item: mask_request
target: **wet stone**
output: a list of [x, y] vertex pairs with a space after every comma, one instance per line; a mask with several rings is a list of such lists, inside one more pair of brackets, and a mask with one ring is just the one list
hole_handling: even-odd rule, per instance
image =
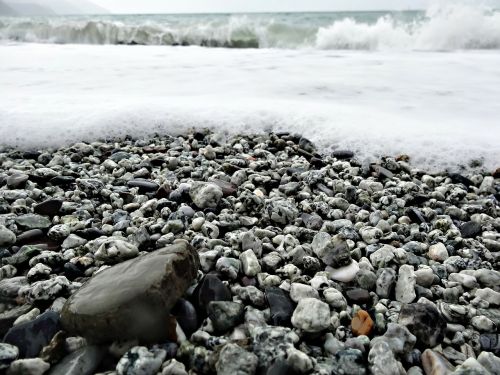
[[127, 186], [133, 188], [135, 187], [139, 189], [139, 193], [149, 193], [156, 192], [159, 188], [160, 186], [155, 182], [150, 180], [142, 179], [135, 179], [128, 181]]
[[5, 342], [14, 345], [19, 348], [19, 358], [31, 358], [35, 357], [39, 354], [43, 347], [49, 343], [53, 337], [60, 329], [59, 314], [52, 311], [47, 311], [31, 321], [12, 327], [6, 334], [3, 340]]
[[345, 294], [349, 300], [357, 304], [369, 304], [373, 301], [368, 291], [364, 289], [360, 288], [354, 288], [346, 290]]
[[198, 322], [197, 313], [193, 305], [187, 300], [182, 298], [177, 301], [171, 312], [176, 318], [177, 321], [188, 338], [198, 327]]
[[46, 363], [46, 362], [39, 358], [34, 358], [30, 359], [22, 359], [14, 361], [11, 365], [7, 372], [7, 375], [42, 375], [50, 368], [50, 364]]
[[421, 357], [422, 365], [426, 374], [427, 375], [445, 375], [453, 373], [454, 368], [448, 361], [444, 356], [437, 352], [430, 349], [428, 349], [423, 352]]
[[195, 305], [199, 312], [203, 312], [205, 314], [209, 303], [213, 301], [231, 301], [232, 299], [231, 293], [227, 286], [223, 284], [221, 280], [215, 275], [211, 274], [207, 274], [198, 285], [193, 294], [195, 299]]

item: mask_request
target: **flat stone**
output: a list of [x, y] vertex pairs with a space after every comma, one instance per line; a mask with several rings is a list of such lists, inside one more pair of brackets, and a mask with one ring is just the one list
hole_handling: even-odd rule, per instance
[[[135, 339], [151, 342], [157, 342], [167, 338], [169, 325], [166, 316], [196, 276], [199, 265], [198, 255], [184, 240], [171, 246], [119, 264], [104, 270], [95, 275], [66, 301], [61, 316], [63, 326], [69, 333], [85, 337], [92, 342], [108, 342]], [[149, 318], [138, 319], [138, 316]]]
[[355, 336], [365, 335], [366, 336], [370, 335], [374, 325], [373, 321], [369, 314], [364, 310], [359, 310], [353, 318], [351, 322], [351, 327], [352, 331]]
[[102, 359], [105, 353], [105, 352], [102, 348], [95, 346], [85, 346], [85, 347], [78, 349], [66, 356], [50, 370], [49, 375], [90, 375], [94, 374]]
[[7, 187], [10, 189], [16, 189], [21, 188], [25, 185], [29, 178], [29, 176], [25, 174], [21, 173], [15, 173], [6, 178], [6, 180]]
[[142, 193], [155, 192], [159, 189], [160, 185], [155, 182], [150, 180], [142, 179], [135, 179], [128, 181], [127, 185], [132, 188], [135, 187], [139, 188], [139, 193]]
[[48, 229], [51, 225], [51, 221], [46, 217], [35, 214], [25, 214], [16, 217], [15, 222], [19, 225], [27, 229]]
[[38, 204], [33, 207], [34, 212], [40, 215], [53, 216], [58, 215], [62, 206], [63, 202], [62, 200], [56, 199], [50, 199]]
[[405, 326], [416, 336], [418, 341], [429, 347], [433, 347], [439, 344], [444, 338], [446, 327], [446, 321], [435, 307], [429, 304], [417, 303], [412, 304], [406, 304], [402, 306], [398, 321], [400, 324]]
[[460, 231], [463, 238], [473, 238], [481, 234], [482, 230], [482, 228], [481, 224], [474, 221], [470, 221], [465, 223], [460, 227]]
[[450, 364], [446, 358], [437, 352], [430, 349], [426, 349], [422, 354], [421, 359], [424, 370], [426, 375], [446, 375], [450, 374], [454, 371], [454, 367]]
[[31, 321], [12, 327], [6, 334], [3, 340], [5, 342], [17, 346], [19, 349], [19, 354], [20, 358], [32, 358], [38, 356], [43, 347], [49, 343], [53, 337], [60, 329], [59, 313], [51, 311], [47, 311]]

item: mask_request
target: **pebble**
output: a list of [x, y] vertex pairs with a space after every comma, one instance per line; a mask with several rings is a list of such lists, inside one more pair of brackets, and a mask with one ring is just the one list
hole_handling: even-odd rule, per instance
[[417, 303], [402, 305], [398, 320], [398, 323], [407, 327], [417, 338], [419, 342], [429, 347], [434, 347], [442, 342], [445, 334], [446, 322], [437, 309], [432, 304]]
[[326, 270], [331, 280], [339, 281], [341, 282], [348, 283], [355, 279], [360, 269], [357, 261], [352, 260], [350, 264], [346, 266], [334, 269], [335, 268], [327, 267]]
[[271, 315], [270, 317], [272, 325], [281, 326], [288, 326], [290, 322], [294, 310], [294, 306], [290, 297], [287, 293], [280, 288], [276, 287], [270, 287], [265, 290], [266, 297], [270, 310]]
[[8, 229], [4, 226], [0, 224], [0, 247], [7, 247], [10, 245], [14, 244], [16, 241], [16, 237], [15, 233]]
[[160, 369], [162, 364], [166, 357], [166, 351], [162, 349], [154, 349], [148, 350], [148, 348], [141, 346], [136, 346], [131, 349], [120, 359], [116, 367], [116, 371], [118, 375], [156, 375]]
[[224, 346], [221, 351], [216, 366], [217, 374], [222, 375], [231, 375], [235, 374], [242, 375], [253, 375], [256, 371], [258, 363], [258, 357], [254, 354], [246, 350], [235, 344], [229, 343]]
[[223, 195], [222, 189], [215, 184], [211, 183], [206, 183], [198, 181], [194, 181], [191, 185], [189, 193], [191, 198], [193, 202], [197, 207], [202, 209], [207, 208], [216, 208]]
[[6, 343], [0, 343], [0, 370], [2, 370], [8, 368], [12, 362], [18, 358], [19, 352], [18, 348], [16, 346]]
[[240, 254], [240, 259], [242, 266], [242, 270], [244, 274], [250, 277], [255, 276], [259, 273], [261, 272], [261, 267], [257, 258], [253, 250], [247, 250]]
[[428, 256], [433, 260], [437, 262], [444, 262], [449, 256], [448, 251], [443, 243], [439, 243], [432, 245], [429, 247]]
[[31, 359], [20, 359], [13, 362], [12, 363], [7, 371], [7, 375], [41, 375], [48, 371], [51, 365], [41, 359], [37, 358], [33, 358]]
[[421, 359], [424, 370], [426, 375], [438, 375], [444, 374], [442, 375], [451, 374], [454, 370], [454, 368], [442, 355], [435, 351], [430, 349], [426, 349], [422, 354]]
[[28, 230], [37, 229], [48, 229], [51, 225], [51, 221], [47, 217], [35, 214], [26, 214], [15, 217], [15, 222], [22, 227]]
[[403, 265], [399, 268], [399, 272], [398, 279], [396, 285], [395, 294], [396, 300], [403, 303], [410, 303], [414, 301], [416, 297], [415, 287], [416, 283], [416, 276], [414, 271], [413, 266], [407, 265]]
[[372, 319], [368, 313], [364, 310], [359, 310], [356, 314], [352, 319], [351, 324], [351, 329], [354, 335], [358, 336], [362, 335], [369, 336], [373, 329], [374, 323]]
[[328, 305], [315, 298], [307, 298], [300, 300], [292, 316], [291, 321], [293, 326], [306, 332], [319, 332], [329, 327], [330, 323], [330, 310]]
[[244, 305], [236, 302], [226, 301], [213, 301], [208, 304], [207, 310], [208, 312], [208, 316], [211, 320], [215, 330], [222, 333], [227, 331], [233, 328], [243, 320], [244, 310]]

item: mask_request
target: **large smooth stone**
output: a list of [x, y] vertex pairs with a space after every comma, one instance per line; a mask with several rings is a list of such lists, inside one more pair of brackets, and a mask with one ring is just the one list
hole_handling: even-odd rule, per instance
[[137, 339], [144, 342], [157, 342], [167, 339], [169, 335], [168, 313], [189, 286], [196, 276], [199, 265], [198, 254], [184, 241], [179, 241], [173, 245], [143, 256], [126, 261], [100, 272], [94, 276], [69, 298], [62, 309], [61, 318], [64, 329], [74, 335], [81, 335], [93, 343]]

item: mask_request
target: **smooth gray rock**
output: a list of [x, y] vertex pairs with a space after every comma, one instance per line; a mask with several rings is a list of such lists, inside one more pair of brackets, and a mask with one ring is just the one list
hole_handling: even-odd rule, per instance
[[33, 229], [48, 229], [51, 225], [51, 221], [46, 217], [35, 214], [25, 214], [16, 217], [14, 222], [28, 230]]
[[191, 184], [191, 187], [189, 193], [191, 198], [193, 202], [197, 207], [201, 209], [208, 208], [214, 208], [218, 205], [220, 200], [223, 196], [223, 192], [221, 188], [213, 183], [209, 183], [196, 181]]
[[7, 247], [15, 243], [16, 241], [16, 235], [11, 231], [4, 226], [0, 224], [0, 247]]
[[298, 304], [293, 314], [291, 319], [293, 326], [307, 332], [319, 332], [329, 327], [330, 323], [330, 310], [328, 304], [325, 303], [315, 298], [303, 298]]
[[137, 339], [147, 342], [156, 342], [166, 339], [170, 333], [166, 317], [168, 313], [196, 276], [199, 265], [198, 254], [183, 240], [171, 246], [119, 264], [100, 272], [93, 277], [68, 299], [64, 306], [61, 316], [63, 326], [69, 333], [85, 337], [93, 342], [109, 342], [122, 340]]

